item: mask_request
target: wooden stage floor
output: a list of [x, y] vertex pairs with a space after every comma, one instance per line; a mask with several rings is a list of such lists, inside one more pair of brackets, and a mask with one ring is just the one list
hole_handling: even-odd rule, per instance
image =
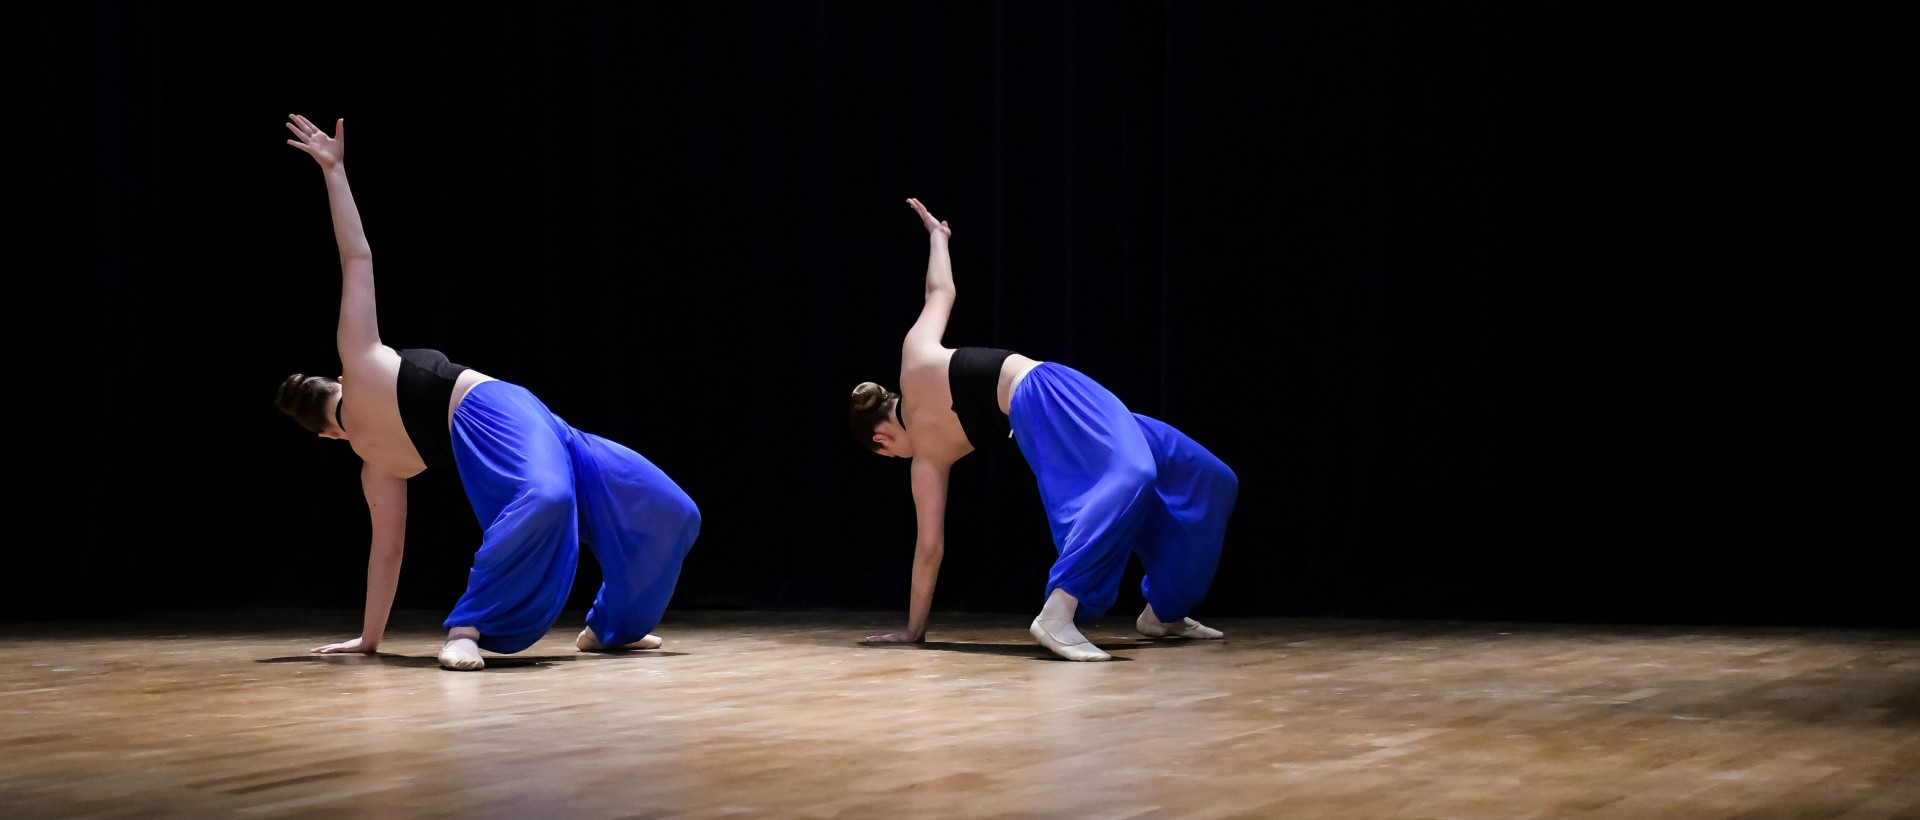
[[1920, 817], [1920, 630], [1641, 627], [1211, 618], [1227, 642], [1149, 642], [1116, 613], [1087, 633], [1117, 656], [1104, 665], [1055, 661], [1027, 638], [1022, 615], [938, 615], [926, 648], [864, 648], [860, 636], [898, 626], [899, 613], [670, 612], [662, 651], [617, 656], [576, 653], [572, 612], [537, 646], [471, 674], [438, 670], [436, 616], [402, 612], [379, 657], [311, 656], [308, 647], [351, 636], [357, 612], [174, 613], [123, 623], [0, 625], [0, 818], [727, 818], [1774, 818]]

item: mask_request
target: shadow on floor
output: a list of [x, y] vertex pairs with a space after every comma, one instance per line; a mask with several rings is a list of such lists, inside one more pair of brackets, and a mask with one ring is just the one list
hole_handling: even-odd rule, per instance
[[[885, 651], [946, 651], [977, 654], [989, 654], [1015, 657], [1030, 656], [1037, 660], [1065, 661], [1035, 643], [1000, 644], [928, 641], [916, 644], [869, 644], [854, 642], [857, 648]], [[1141, 639], [1134, 641], [1113, 641], [1096, 643], [1100, 648], [1110, 652], [1165, 648], [1220, 643], [1216, 641], [1200, 641], [1181, 639]], [[1130, 660], [1120, 655], [1114, 655], [1114, 660]]]
[[[581, 662], [630, 661], [648, 658], [683, 656], [689, 653], [656, 650], [625, 653], [583, 653], [575, 655], [549, 656], [485, 656], [486, 672], [528, 671], [554, 667], [561, 664]], [[258, 659], [257, 663], [310, 663], [360, 667], [367, 666], [410, 668], [439, 668], [437, 657], [426, 657], [379, 653], [374, 655], [344, 654], [311, 654]]]

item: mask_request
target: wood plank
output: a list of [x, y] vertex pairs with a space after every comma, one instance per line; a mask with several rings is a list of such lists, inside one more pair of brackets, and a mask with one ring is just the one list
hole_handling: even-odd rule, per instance
[[0, 625], [0, 804], [7, 818], [238, 817], [508, 818], [945, 817], [1239, 818], [1244, 817], [1906, 817], [1920, 808], [1920, 632], [1906, 630], [1638, 627], [1279, 619], [1217, 619], [1227, 642], [1147, 641], [1117, 615], [1086, 630], [1117, 659], [1104, 665], [1058, 662], [1026, 638], [1024, 616], [940, 614], [925, 648], [861, 647], [859, 637], [897, 624], [897, 613], [671, 612], [662, 650], [613, 656], [575, 652], [576, 612], [524, 654], [488, 657], [487, 671], [455, 674], [436, 668], [437, 617], [401, 612], [380, 657], [311, 656], [306, 649], [345, 636], [354, 612], [161, 613], [127, 621]]

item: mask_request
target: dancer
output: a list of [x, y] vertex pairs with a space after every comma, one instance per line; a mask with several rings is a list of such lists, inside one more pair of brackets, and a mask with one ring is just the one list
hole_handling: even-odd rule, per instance
[[1101, 662], [1111, 657], [1083, 636], [1077, 625], [1099, 616], [1114, 604], [1129, 552], [1140, 556], [1146, 571], [1142, 586], [1148, 604], [1136, 620], [1137, 630], [1150, 637], [1217, 639], [1223, 634], [1186, 616], [1210, 586], [1237, 491], [1237, 478], [1223, 462], [1185, 435], [1162, 422], [1130, 411], [1110, 392], [1073, 368], [1000, 349], [975, 347], [947, 348], [941, 343], [956, 294], [949, 251], [952, 230], [915, 199], [907, 199], [928, 232], [930, 245], [923, 310], [903, 342], [899, 393], [867, 381], [854, 388], [850, 408], [851, 432], [864, 446], [888, 457], [908, 458], [918, 527], [906, 630], [867, 638], [870, 643], [923, 642], [944, 545], [944, 522], [949, 470], [959, 458], [1011, 435], [1034, 471], [1059, 556], [1049, 574], [1042, 609], [1028, 630], [1036, 640], [1063, 659]]
[[286, 126], [298, 137], [286, 141], [313, 158], [323, 171], [343, 276], [336, 341], [343, 374], [336, 378], [295, 373], [282, 381], [275, 401], [279, 409], [322, 438], [345, 440], [362, 459], [361, 482], [371, 519], [372, 532], [362, 632], [357, 638], [314, 648], [317, 653], [374, 653], [383, 639], [402, 561], [408, 479], [428, 468], [455, 468], [483, 531], [465, 592], [444, 621], [448, 636], [438, 656], [441, 667], [460, 671], [483, 669], [481, 650], [504, 654], [522, 651], [542, 638], [562, 611], [575, 577], [580, 541], [588, 542], [605, 577], [575, 645], [582, 651], [599, 652], [658, 648], [662, 639], [652, 634], [674, 589], [685, 554], [699, 533], [700, 517], [692, 499], [655, 465], [624, 445], [571, 427], [525, 388], [449, 361], [439, 350], [391, 348], [382, 343], [378, 327], [371, 253], [346, 176], [344, 119], [330, 135], [296, 114]]

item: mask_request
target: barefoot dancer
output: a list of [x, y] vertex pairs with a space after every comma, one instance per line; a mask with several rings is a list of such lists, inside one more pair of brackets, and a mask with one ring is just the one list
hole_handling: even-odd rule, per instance
[[1238, 480], [1227, 466], [1187, 436], [1157, 420], [1130, 412], [1114, 395], [1075, 369], [996, 348], [945, 348], [941, 342], [956, 294], [949, 255], [950, 226], [934, 218], [918, 200], [908, 199], [930, 236], [924, 308], [903, 342], [899, 394], [868, 381], [854, 388], [850, 409], [852, 433], [865, 446], [886, 456], [911, 459], [911, 486], [918, 522], [907, 629], [866, 639], [872, 643], [922, 642], [944, 545], [944, 521], [949, 469], [960, 457], [1012, 435], [1036, 475], [1059, 556], [1049, 575], [1043, 607], [1029, 633], [1049, 650], [1069, 660], [1098, 661], [1111, 657], [1087, 640], [1076, 626], [1104, 613], [1114, 603], [1129, 552], [1140, 555], [1147, 573], [1142, 585], [1148, 604], [1135, 623], [1147, 637], [1220, 638], [1222, 634], [1185, 616], [1210, 588]]
[[443, 624], [449, 633], [438, 660], [447, 670], [483, 669], [482, 649], [502, 654], [523, 651], [544, 636], [565, 605], [575, 575], [580, 541], [587, 541], [606, 577], [575, 645], [588, 652], [657, 648], [662, 641], [652, 634], [673, 591], [685, 555], [698, 534], [701, 519], [692, 500], [654, 464], [622, 444], [572, 428], [526, 389], [453, 362], [434, 349], [394, 349], [380, 342], [371, 254], [346, 177], [344, 120], [331, 137], [297, 114], [287, 126], [299, 138], [286, 141], [315, 159], [323, 171], [344, 278], [336, 340], [343, 373], [339, 378], [294, 374], [281, 383], [275, 404], [319, 437], [346, 440], [363, 461], [361, 482], [373, 525], [363, 627], [358, 638], [315, 648], [318, 653], [374, 653], [383, 638], [402, 561], [408, 479], [431, 467], [455, 469], [484, 530], [465, 592]]

